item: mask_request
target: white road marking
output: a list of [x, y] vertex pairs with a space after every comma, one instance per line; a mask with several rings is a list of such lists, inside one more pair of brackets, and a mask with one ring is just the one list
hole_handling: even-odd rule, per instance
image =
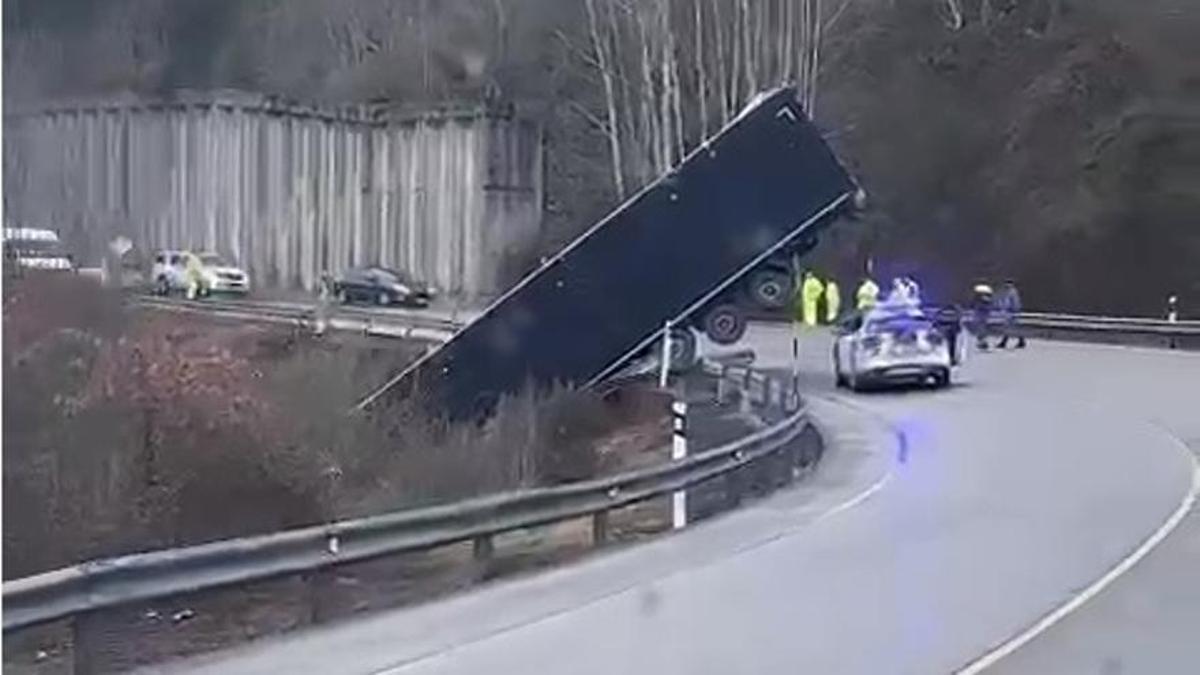
[[1171, 516], [1136, 549], [1105, 574], [1075, 596], [1020, 633], [992, 649], [980, 657], [955, 671], [956, 675], [976, 675], [991, 667], [1076, 611], [1132, 568], [1171, 534], [1194, 506], [1200, 491], [1200, 460], [1178, 439], [1171, 436], [1190, 460], [1192, 469], [1191, 482], [1188, 492]]
[[[400, 662], [386, 665], [370, 671], [370, 675], [396, 675], [436, 660], [447, 658], [451, 654], [478, 643], [482, 643], [500, 635], [558, 618], [563, 615], [590, 607], [608, 599], [673, 578], [683, 573], [712, 566], [795, 535], [829, 518], [849, 510], [867, 501], [890, 482], [894, 473], [891, 469], [863, 491], [830, 508], [809, 520], [795, 523], [778, 531], [773, 535], [746, 545], [740, 546], [695, 566], [680, 567], [648, 579], [641, 579], [593, 597], [580, 603], [548, 611], [540, 615], [489, 631], [460, 643], [433, 649], [427, 653], [408, 658]], [[882, 416], [868, 409], [849, 404], [840, 397], [821, 397], [827, 400], [868, 413], [890, 429], [899, 443], [903, 441], [900, 433]]]
[[865, 490], [852, 498], [826, 511], [814, 519], [811, 524], [815, 524], [835, 515], [853, 508], [866, 501], [882, 489], [890, 482], [893, 477], [893, 472], [890, 470]]

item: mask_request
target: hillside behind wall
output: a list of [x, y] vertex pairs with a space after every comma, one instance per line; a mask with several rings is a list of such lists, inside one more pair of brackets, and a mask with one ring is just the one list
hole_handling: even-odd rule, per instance
[[470, 300], [498, 292], [510, 258], [519, 258], [539, 233], [542, 205], [541, 137], [536, 125], [503, 112], [472, 108], [416, 114], [361, 106], [332, 109], [294, 105], [266, 97], [225, 92], [218, 94], [179, 94], [166, 101], [125, 100], [66, 105], [5, 115], [4, 146], [6, 216], [10, 222], [57, 229], [85, 265], [97, 262], [107, 242], [120, 233], [130, 237], [141, 250], [180, 247], [215, 250], [246, 266], [259, 286], [314, 288], [323, 269], [338, 271], [349, 265], [376, 263], [409, 271], [451, 294]]

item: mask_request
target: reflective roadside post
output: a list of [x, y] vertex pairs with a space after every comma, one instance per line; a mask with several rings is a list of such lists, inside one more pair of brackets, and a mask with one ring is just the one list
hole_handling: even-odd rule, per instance
[[[687, 432], [686, 428], [687, 410], [687, 405], [685, 401], [676, 400], [672, 402], [673, 439], [672, 446], [672, 461], [681, 461], [687, 457]], [[687, 525], [687, 497], [686, 490], [681, 489], [672, 493], [672, 529], [681, 529]]]
[[665, 322], [663, 331], [661, 363], [659, 382], [659, 387], [663, 389], [667, 388], [669, 380], [669, 374], [671, 362], [671, 335], [672, 325], [670, 320]]
[[[1178, 299], [1176, 295], [1173, 294], [1168, 297], [1167, 319], [1168, 323], [1173, 324], [1178, 323], [1178, 314], [1177, 303]], [[1169, 349], [1177, 349], [1177, 344], [1176, 337], [1173, 335], [1169, 335]]]
[[333, 293], [331, 277], [327, 270], [322, 270], [320, 277], [318, 292], [318, 303], [316, 309], [316, 314], [314, 324], [314, 331], [315, 335], [320, 336], [324, 335], [329, 321], [330, 305]]

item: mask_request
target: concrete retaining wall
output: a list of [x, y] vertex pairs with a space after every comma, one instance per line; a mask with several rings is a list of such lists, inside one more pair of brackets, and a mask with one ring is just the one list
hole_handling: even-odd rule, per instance
[[85, 264], [99, 259], [106, 242], [119, 233], [131, 237], [141, 249], [188, 247], [219, 251], [247, 266], [258, 285], [313, 288], [322, 269], [336, 271], [353, 264], [378, 263], [407, 270], [448, 292], [468, 299], [497, 292], [506, 256], [531, 244], [540, 227], [542, 200], [541, 138], [538, 126], [509, 114], [479, 109], [414, 115], [365, 107], [329, 109], [285, 104], [260, 95], [180, 95], [168, 101], [120, 101], [103, 104], [76, 104], [6, 115], [4, 133], [4, 190], [8, 220], [26, 225], [55, 228]]

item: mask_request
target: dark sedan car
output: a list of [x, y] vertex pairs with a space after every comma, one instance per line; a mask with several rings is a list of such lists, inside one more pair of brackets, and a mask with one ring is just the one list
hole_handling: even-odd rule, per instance
[[351, 268], [334, 282], [334, 294], [343, 303], [362, 302], [386, 306], [393, 304], [421, 307], [428, 306], [434, 294], [427, 284], [417, 281], [395, 270], [380, 267]]

